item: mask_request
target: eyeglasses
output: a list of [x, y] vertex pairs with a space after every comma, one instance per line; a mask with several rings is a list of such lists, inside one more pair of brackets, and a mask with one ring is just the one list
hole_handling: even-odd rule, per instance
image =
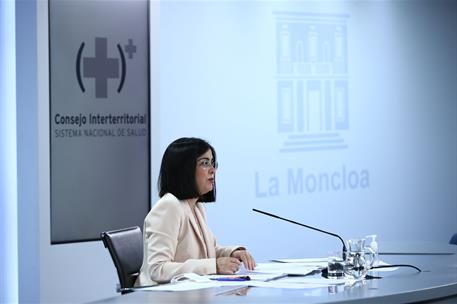
[[213, 159], [206, 158], [202, 158], [197, 160], [199, 166], [204, 167], [202, 168], [209, 169], [211, 167], [215, 169], [219, 168], [218, 167], [218, 162]]

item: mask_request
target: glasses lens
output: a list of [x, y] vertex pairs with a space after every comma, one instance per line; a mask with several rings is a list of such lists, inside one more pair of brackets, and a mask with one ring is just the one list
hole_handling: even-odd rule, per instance
[[206, 159], [202, 159], [199, 161], [199, 165], [207, 169], [211, 167], [212, 167], [217, 170], [218, 164], [216, 161], [207, 159], [205, 158]]

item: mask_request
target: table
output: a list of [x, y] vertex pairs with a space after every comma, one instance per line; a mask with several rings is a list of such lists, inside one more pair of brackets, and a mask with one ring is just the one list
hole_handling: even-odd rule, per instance
[[445, 244], [429, 242], [383, 242], [380, 251], [381, 255], [443, 255], [457, 254], [457, 246], [450, 244]]
[[412, 255], [401, 254], [380, 256], [382, 260], [392, 264], [411, 264], [422, 269], [421, 273], [411, 268], [401, 268], [395, 271], [377, 273], [383, 278], [358, 282], [351, 286], [342, 286], [308, 289], [289, 289], [248, 287], [234, 288], [212, 288], [194, 291], [178, 292], [157, 292], [139, 291], [98, 301], [93, 303], [380, 303], [384, 304], [391, 303], [408, 303], [415, 302], [436, 303], [457, 303], [457, 254]]

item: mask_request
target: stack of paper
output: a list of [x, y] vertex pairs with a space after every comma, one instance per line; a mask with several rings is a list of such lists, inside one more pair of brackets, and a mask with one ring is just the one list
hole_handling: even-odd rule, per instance
[[242, 275], [237, 274], [235, 275], [210, 275], [204, 276], [212, 280], [223, 281], [260, 281], [265, 282], [274, 280], [288, 276], [286, 275], [288, 274], [280, 273], [265, 273], [253, 271], [254, 272], [247, 272], [246, 274]]
[[263, 273], [274, 273], [279, 274], [296, 275], [300, 275], [304, 276], [314, 272], [320, 269], [322, 267], [315, 265], [311, 265], [304, 263], [258, 263], [256, 269], [255, 267], [254, 273], [260, 272]]
[[299, 264], [304, 264], [310, 266], [315, 266], [320, 267], [322, 268], [327, 267], [327, 258], [302, 258], [300, 259], [274, 259], [271, 261], [276, 262], [284, 263]]
[[[346, 284], [352, 284], [356, 281], [345, 278], [333, 279], [329, 279], [307, 275], [319, 270], [327, 265], [326, 258], [318, 259], [300, 259], [274, 260], [277, 262], [265, 263], [258, 263], [254, 271], [243, 271], [234, 275], [214, 275], [200, 276], [193, 273], [187, 274], [183, 274], [173, 279], [171, 283], [145, 288], [141, 288], [141, 290], [158, 291], [181, 291], [226, 286], [246, 286], [276, 288], [300, 289], [319, 288], [335, 285]], [[373, 271], [391, 271], [397, 268], [375, 269]], [[380, 262], [381, 266], [387, 263]]]

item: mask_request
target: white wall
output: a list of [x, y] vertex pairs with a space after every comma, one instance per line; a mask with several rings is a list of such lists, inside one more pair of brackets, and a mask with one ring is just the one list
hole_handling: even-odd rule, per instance
[[[381, 248], [384, 241], [436, 241], [446, 243], [457, 228], [457, 143], [455, 136], [457, 129], [457, 46], [454, 30], [457, 16], [456, 3], [449, 1], [349, 1], [197, 2], [168, 2], [161, 6], [161, 151], [174, 139], [181, 136], [196, 136], [205, 138], [213, 143], [218, 153], [220, 166], [217, 180], [218, 202], [208, 207], [211, 227], [222, 243], [245, 243], [259, 259], [298, 254], [317, 255], [339, 247], [338, 242], [320, 234], [251, 212], [251, 208], [261, 209], [339, 233], [346, 239], [375, 233], [379, 235]], [[298, 122], [307, 112], [298, 107], [294, 88], [292, 105], [283, 109], [277, 88], [279, 81], [291, 79], [294, 83], [315, 78], [323, 83], [328, 79], [343, 79], [348, 83], [348, 128], [341, 130], [300, 132]], [[284, 23], [288, 24], [288, 40], [303, 41], [305, 48], [310, 47], [309, 32], [316, 31], [316, 44], [325, 45], [326, 34], [337, 25], [345, 26], [347, 47], [342, 56], [346, 58], [347, 72], [336, 76], [333, 72], [280, 74], [276, 65], [282, 44], [277, 31]], [[299, 147], [307, 147], [287, 136], [323, 135], [337, 132], [343, 149], [319, 148], [294, 152], [284, 152], [287, 140]], [[282, 132], [278, 120], [282, 111], [293, 111], [289, 118], [293, 123], [292, 132]], [[332, 44], [327, 47], [330, 57], [340, 51]], [[323, 114], [336, 115], [333, 108], [327, 111], [324, 104]], [[325, 180], [334, 178], [336, 182], [327, 187]], [[324, 57], [324, 46], [315, 53]]]
[[[152, 186], [155, 191], [158, 163], [167, 144], [179, 136], [195, 136], [205, 138], [215, 145], [221, 166], [218, 172], [218, 202], [208, 206], [210, 225], [221, 243], [244, 243], [261, 259], [282, 256], [324, 254], [338, 244], [315, 233], [251, 213], [250, 209], [255, 207], [341, 233], [345, 239], [378, 232], [382, 241], [417, 240], [446, 242], [457, 229], [457, 118], [457, 44], [453, 30], [457, 22], [457, 8], [451, 1], [353, 2], [344, 1], [319, 3], [310, 1], [244, 2], [186, 2], [164, 1], [160, 8], [160, 29], [158, 25], [159, 8], [151, 14], [152, 37], [160, 37], [160, 53], [157, 39], [152, 39], [152, 91]], [[289, 134], [279, 132], [277, 81], [282, 77], [277, 71], [277, 12], [309, 18], [332, 15], [347, 21], [348, 102], [349, 127], [339, 133], [347, 147], [343, 149], [322, 149], [315, 151], [281, 152]], [[93, 242], [50, 246], [49, 236], [49, 121], [47, 33], [47, 1], [38, 1], [37, 40], [28, 40], [24, 47], [37, 48], [36, 67], [38, 75], [36, 117], [37, 132], [33, 133], [33, 118], [30, 147], [24, 142], [18, 155], [29, 149], [39, 154], [31, 164], [35, 173], [22, 190], [36, 192], [37, 218], [29, 224], [24, 220], [19, 224], [37, 236], [38, 246], [22, 256], [22, 264], [27, 257], [37, 258], [34, 272], [40, 282], [28, 282], [20, 272], [24, 285], [19, 297], [27, 298], [25, 292], [39, 286], [34, 298], [42, 302], [84, 302], [114, 295], [117, 276], [107, 251], [100, 242]], [[335, 173], [360, 178], [357, 186], [321, 191], [305, 183]], [[296, 181], [301, 171], [304, 182], [302, 192], [294, 189], [288, 178], [289, 170]], [[27, 117], [29, 113], [25, 105], [18, 105], [18, 117]], [[369, 174], [367, 186], [360, 186], [361, 175]], [[274, 186], [278, 181], [278, 195]]]
[[15, 61], [16, 55], [15, 36], [15, 6], [13, 2], [0, 1], [0, 8], [0, 119], [0, 270], [0, 303], [9, 302], [16, 302], [18, 298], [18, 251], [17, 244], [18, 240], [17, 217], [17, 163], [16, 100], [16, 76]]

